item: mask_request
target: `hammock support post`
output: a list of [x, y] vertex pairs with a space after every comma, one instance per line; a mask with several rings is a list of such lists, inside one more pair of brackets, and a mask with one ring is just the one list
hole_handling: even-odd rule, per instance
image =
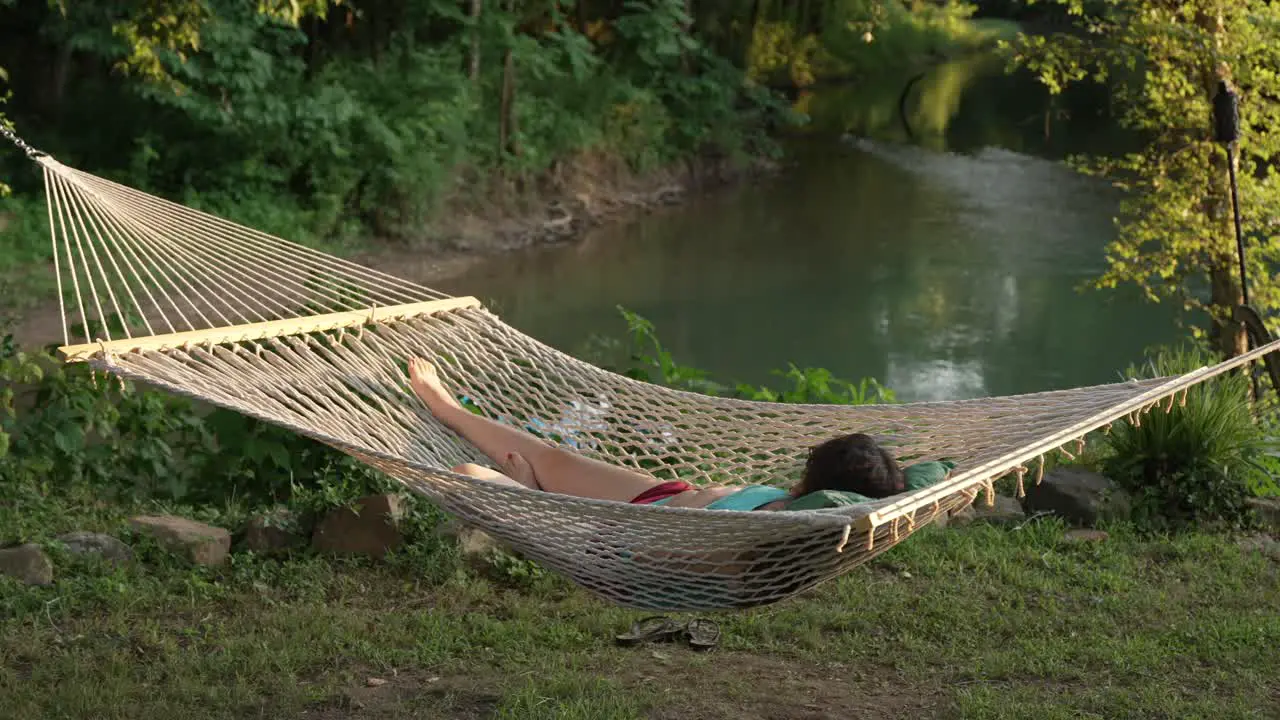
[[[1250, 303], [1245, 243], [1243, 235], [1236, 168], [1239, 137], [1239, 116], [1238, 95], [1225, 80], [1219, 80], [1213, 102], [1214, 128], [1215, 141], [1223, 145], [1227, 155], [1229, 180], [1242, 302], [1233, 312], [1233, 320], [1244, 325], [1250, 342], [1254, 348], [1269, 343], [1272, 338], [1260, 316]], [[1266, 366], [1276, 392], [1280, 393], [1280, 363], [1269, 354], [1266, 358]], [[1261, 395], [1258, 378], [1252, 373], [1252, 362], [1246, 370], [1250, 376], [1255, 400]]]
[[1213, 102], [1214, 128], [1215, 141], [1223, 145], [1227, 154], [1229, 178], [1242, 298], [1245, 306], [1250, 306], [1247, 277], [1246, 258], [1238, 196], [1238, 185], [1235, 170], [1239, 137], [1239, 121], [1238, 96], [1225, 80], [1219, 80]]

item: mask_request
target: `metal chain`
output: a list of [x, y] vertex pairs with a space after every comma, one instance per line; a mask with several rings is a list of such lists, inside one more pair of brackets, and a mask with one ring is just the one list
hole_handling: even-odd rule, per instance
[[9, 128], [7, 124], [0, 123], [0, 135], [14, 143], [18, 148], [24, 152], [27, 157], [33, 159], [45, 154], [27, 144], [23, 139], [19, 137]]

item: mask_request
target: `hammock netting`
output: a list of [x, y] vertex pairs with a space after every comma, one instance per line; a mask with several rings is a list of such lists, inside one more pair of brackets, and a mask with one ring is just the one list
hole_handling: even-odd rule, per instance
[[[1001, 476], [1037, 473], [1046, 453], [1076, 446], [1087, 433], [1179, 401], [1189, 387], [1276, 349], [1275, 342], [1231, 361], [1178, 376], [1016, 396], [962, 401], [863, 406], [791, 405], [702, 396], [632, 380], [572, 358], [508, 326], [473, 299], [454, 297], [81, 172], [37, 154], [44, 171], [57, 274], [64, 303], [64, 359], [237, 411], [316, 439], [374, 466], [439, 506], [609, 601], [633, 608], [694, 611], [759, 606], [800, 593], [881, 553], [942, 514], [969, 504]], [[687, 482], [790, 486], [797, 479], [810, 446], [837, 434], [862, 431], [878, 438], [904, 463], [947, 458], [957, 464], [949, 478], [929, 488], [861, 505], [800, 512], [738, 512], [631, 505], [502, 486], [450, 471], [461, 462], [492, 464], [479, 450], [438, 422], [408, 387], [405, 361], [416, 355], [435, 363], [445, 384], [495, 419], [542, 434], [548, 441], [604, 461]]]

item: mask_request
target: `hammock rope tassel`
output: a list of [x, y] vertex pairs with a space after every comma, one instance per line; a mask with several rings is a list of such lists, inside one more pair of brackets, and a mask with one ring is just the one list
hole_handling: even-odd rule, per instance
[[852, 526], [851, 524], [846, 524], [843, 529], [841, 538], [836, 548], [836, 553], [843, 553], [851, 534]]
[[1024, 482], [1028, 469], [1025, 465], [1020, 465], [1015, 469], [1016, 477], [1016, 497], [1020, 499], [1026, 496]]

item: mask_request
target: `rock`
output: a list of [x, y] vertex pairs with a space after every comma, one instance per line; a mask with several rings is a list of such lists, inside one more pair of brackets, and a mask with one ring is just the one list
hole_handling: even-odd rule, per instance
[[1072, 543], [1091, 542], [1099, 542], [1107, 540], [1109, 536], [1108, 532], [1094, 529], [1077, 528], [1066, 531], [1064, 536], [1067, 541]]
[[1130, 503], [1129, 496], [1107, 477], [1091, 471], [1067, 467], [1048, 472], [1039, 484], [1028, 483], [1023, 504], [1026, 514], [1048, 514], [1063, 518], [1068, 523], [1079, 526], [1093, 526], [1099, 519], [1126, 517], [1129, 513]]
[[230, 534], [227, 530], [180, 517], [164, 515], [160, 516], [139, 516], [131, 519], [130, 524], [138, 531], [155, 539], [164, 547], [172, 552], [182, 555], [195, 564], [215, 567], [226, 561], [230, 548]]
[[305, 543], [307, 538], [290, 529], [293, 525], [293, 519], [288, 510], [282, 509], [275, 512], [259, 514], [251, 517], [245, 527], [244, 546], [253, 552], [267, 554], [297, 547]]
[[1268, 497], [1253, 497], [1246, 500], [1247, 505], [1255, 511], [1258, 519], [1264, 527], [1273, 532], [1280, 533], [1280, 498]]
[[385, 679], [375, 677], [371, 677], [366, 680], [366, 686], [373, 688], [379, 687], [387, 684], [388, 681]]
[[0, 549], [0, 574], [11, 576], [28, 585], [36, 585], [45, 586], [53, 583], [53, 566], [51, 561], [39, 545], [30, 543], [18, 546]]
[[1247, 551], [1257, 551], [1275, 561], [1280, 562], [1280, 541], [1266, 535], [1258, 534], [1241, 539], [1239, 543], [1241, 548]]
[[353, 503], [353, 508], [337, 508], [329, 512], [317, 526], [312, 536], [312, 546], [319, 551], [340, 554], [360, 554], [381, 559], [389, 551], [397, 548], [405, 542], [398, 526], [404, 514], [399, 498], [393, 495], [386, 494], [362, 497]]
[[66, 545], [68, 552], [74, 555], [98, 555], [111, 564], [118, 565], [127, 563], [133, 559], [132, 549], [128, 545], [114, 537], [106, 534], [82, 531], [76, 531], [60, 535], [57, 539]]
[[997, 494], [991, 507], [987, 506], [985, 500], [980, 497], [970, 507], [977, 521], [983, 521], [998, 525], [1020, 523], [1026, 519], [1026, 515], [1019, 501], [1011, 497]]
[[477, 528], [469, 526], [464, 526], [458, 531], [457, 538], [460, 551], [466, 556], [486, 556], [503, 547], [499, 542], [483, 531]]
[[452, 520], [440, 526], [438, 533], [443, 536], [454, 539], [464, 560], [483, 566], [488, 563], [494, 552], [505, 549], [501, 543], [480, 529], [457, 520]]
[[976, 518], [976, 512], [971, 504], [951, 511], [946, 525], [953, 527], [963, 527], [972, 523]]

